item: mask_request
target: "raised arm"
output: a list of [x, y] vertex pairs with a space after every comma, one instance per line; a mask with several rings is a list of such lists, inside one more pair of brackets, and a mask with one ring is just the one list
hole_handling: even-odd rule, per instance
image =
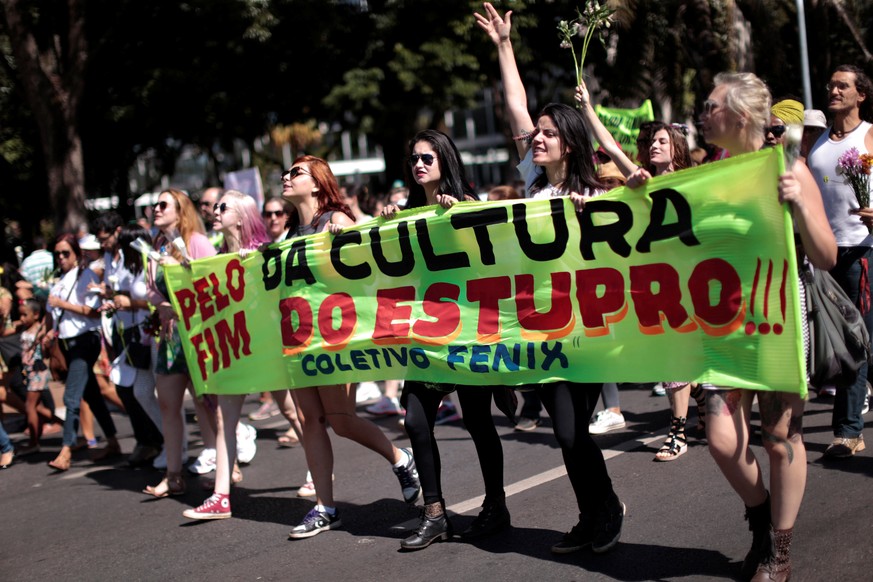
[[[514, 137], [519, 137], [534, 131], [534, 125], [527, 107], [527, 101], [526, 92], [518, 70], [510, 37], [511, 27], [511, 11], [507, 11], [502, 19], [491, 3], [484, 3], [485, 16], [474, 13], [478, 25], [485, 31], [497, 47], [499, 64], [504, 88], [506, 108], [510, 123], [511, 130]], [[529, 140], [521, 139], [515, 139], [516, 144], [520, 158], [524, 157], [530, 146]]]
[[588, 128], [625, 177], [629, 178], [638, 168], [617, 144], [615, 139], [598, 117], [590, 103], [589, 93], [583, 80], [580, 85], [576, 87], [575, 98]]

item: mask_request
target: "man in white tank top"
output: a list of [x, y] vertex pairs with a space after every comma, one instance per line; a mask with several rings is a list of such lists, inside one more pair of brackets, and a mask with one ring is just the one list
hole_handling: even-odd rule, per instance
[[[856, 148], [861, 154], [873, 152], [873, 84], [862, 70], [851, 65], [841, 65], [836, 69], [827, 85], [829, 111], [833, 117], [833, 124], [823, 133], [810, 150], [807, 163], [821, 191], [826, 212], [839, 248], [838, 263], [831, 273], [862, 313], [868, 330], [873, 337], [873, 311], [871, 307], [870, 266], [873, 261], [873, 239], [867, 227], [873, 227], [873, 208], [860, 208], [852, 188], [837, 171], [839, 157], [851, 148]], [[835, 438], [824, 454], [830, 457], [851, 457], [857, 452], [864, 450], [862, 409], [867, 399], [867, 366], [863, 366], [854, 385], [847, 387], [838, 387], [834, 404], [832, 424]]]

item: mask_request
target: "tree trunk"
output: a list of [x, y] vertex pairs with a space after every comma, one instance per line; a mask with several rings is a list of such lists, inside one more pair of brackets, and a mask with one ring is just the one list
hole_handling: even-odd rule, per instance
[[60, 22], [67, 23], [64, 30], [52, 30], [46, 46], [39, 46], [32, 28], [56, 20], [45, 15], [51, 8], [40, 8], [44, 22], [33, 22], [28, 13], [30, 6], [21, 7], [18, 0], [2, 0], [11, 44], [17, 67], [16, 73], [27, 101], [37, 123], [45, 161], [50, 201], [57, 229], [74, 230], [86, 221], [83, 157], [77, 117], [78, 106], [83, 90], [84, 69], [87, 53], [83, 11], [79, 0], [66, 0], [66, 15], [55, 15]]

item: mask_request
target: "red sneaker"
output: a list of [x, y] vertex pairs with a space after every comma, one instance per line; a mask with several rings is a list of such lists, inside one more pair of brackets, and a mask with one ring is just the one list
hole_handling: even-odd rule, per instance
[[188, 509], [183, 512], [183, 516], [190, 519], [199, 520], [206, 520], [225, 519], [231, 517], [231, 512], [229, 494], [214, 493], [197, 508]]

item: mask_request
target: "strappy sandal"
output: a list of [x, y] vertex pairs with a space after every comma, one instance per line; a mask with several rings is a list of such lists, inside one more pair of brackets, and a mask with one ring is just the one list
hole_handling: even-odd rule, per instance
[[170, 496], [179, 496], [185, 494], [186, 490], [186, 485], [180, 473], [167, 473], [166, 477], [156, 486], [147, 486], [142, 492], [157, 498], [164, 498]]
[[671, 461], [675, 460], [687, 451], [687, 440], [685, 434], [686, 417], [672, 417], [670, 431], [664, 444], [655, 455], [654, 460], [662, 462]]
[[706, 417], [706, 395], [705, 391], [701, 385], [697, 383], [692, 383], [690, 395], [693, 397], [697, 405], [697, 420], [696, 431], [705, 435]]

